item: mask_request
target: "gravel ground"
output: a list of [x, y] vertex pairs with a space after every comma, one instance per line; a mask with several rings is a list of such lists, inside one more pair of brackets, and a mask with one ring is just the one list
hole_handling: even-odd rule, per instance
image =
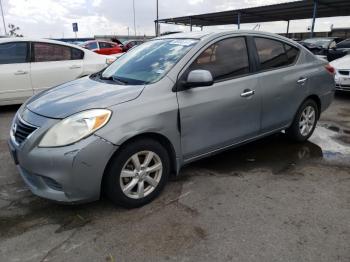
[[310, 141], [302, 144], [292, 144], [282, 133], [194, 163], [182, 169], [181, 176], [169, 183], [159, 198], [150, 204], [138, 209], [128, 210], [113, 206], [107, 199], [88, 204], [76, 206], [62, 206], [32, 195], [20, 178], [7, 149], [9, 123], [18, 107], [0, 107], [0, 261], [7, 261], [260, 261], [326, 261], [350, 261], [350, 95], [337, 95], [331, 107], [326, 111]]

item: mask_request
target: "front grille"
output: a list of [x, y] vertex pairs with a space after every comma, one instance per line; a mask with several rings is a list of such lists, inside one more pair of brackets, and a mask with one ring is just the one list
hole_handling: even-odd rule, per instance
[[36, 127], [24, 122], [20, 117], [17, 117], [13, 126], [12, 129], [13, 134], [15, 139], [18, 144], [20, 144], [31, 134], [38, 128]]
[[337, 71], [340, 73], [338, 74], [349, 76], [349, 71], [341, 70]]
[[349, 90], [350, 89], [350, 85], [342, 85], [336, 84], [336, 88], [342, 89], [346, 89]]

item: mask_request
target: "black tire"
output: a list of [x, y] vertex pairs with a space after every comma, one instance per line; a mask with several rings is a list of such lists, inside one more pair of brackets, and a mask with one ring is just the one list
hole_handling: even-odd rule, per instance
[[[139, 139], [131, 142], [123, 146], [111, 160], [111, 162], [105, 174], [104, 185], [104, 189], [107, 196], [115, 204], [128, 208], [134, 208], [142, 206], [150, 202], [159, 195], [168, 180], [170, 171], [170, 158], [166, 149], [158, 142], [152, 139], [144, 138], [146, 139]], [[154, 190], [146, 196], [142, 198], [136, 199], [129, 197], [123, 192], [120, 180], [121, 172], [124, 166], [133, 155], [143, 151], [151, 151], [158, 155], [162, 165], [162, 170], [160, 180]]]
[[[308, 99], [301, 105], [296, 114], [292, 124], [286, 131], [286, 134], [293, 140], [297, 142], [303, 142], [309, 139], [313, 133], [316, 127], [319, 116], [319, 112], [318, 107], [315, 101], [311, 99]], [[314, 109], [315, 113], [315, 121], [311, 130], [307, 135], [302, 135], [299, 125], [300, 120], [302, 116], [303, 111], [310, 106]]]

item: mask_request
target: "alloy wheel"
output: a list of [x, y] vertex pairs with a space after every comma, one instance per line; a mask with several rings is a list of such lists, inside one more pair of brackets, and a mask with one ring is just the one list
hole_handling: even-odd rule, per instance
[[159, 156], [155, 153], [151, 151], [141, 151], [131, 156], [126, 162], [123, 167], [120, 176], [120, 184], [122, 191], [127, 197], [135, 199], [139, 199], [143, 198], [147, 196], [155, 190], [161, 179], [163, 171], [163, 167], [162, 162]]
[[306, 137], [307, 136], [311, 133], [314, 127], [316, 120], [316, 113], [315, 109], [311, 106], [307, 106], [303, 111], [300, 118], [299, 123], [299, 127], [300, 133], [301, 135]]

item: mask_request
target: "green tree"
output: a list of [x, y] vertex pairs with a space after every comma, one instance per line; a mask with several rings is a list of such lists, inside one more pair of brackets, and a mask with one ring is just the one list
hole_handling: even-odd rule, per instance
[[18, 33], [18, 32], [20, 29], [19, 27], [14, 25], [15, 24], [8, 24], [9, 31], [9, 35], [12, 37], [23, 37], [23, 35]]

